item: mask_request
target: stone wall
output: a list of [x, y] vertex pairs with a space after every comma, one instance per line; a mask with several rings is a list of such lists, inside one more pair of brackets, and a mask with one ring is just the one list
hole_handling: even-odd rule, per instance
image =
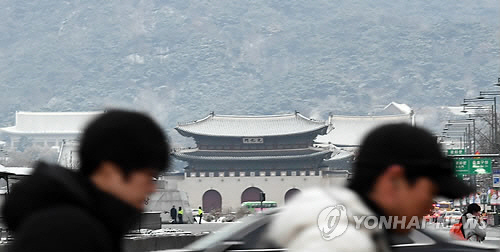
[[254, 187], [258, 188], [266, 193], [266, 200], [276, 201], [279, 207], [285, 205], [285, 195], [289, 189], [295, 189], [303, 190], [309, 187], [320, 186], [326, 187], [345, 184], [346, 176], [301, 176], [270, 176], [248, 177], [181, 177], [177, 176], [173, 177], [165, 177], [172, 185], [176, 184], [179, 191], [186, 192], [189, 200], [189, 204], [194, 207], [203, 205], [203, 194], [209, 190], [216, 190], [222, 196], [222, 211], [228, 211], [230, 210], [235, 211], [241, 207], [241, 195], [247, 188]]

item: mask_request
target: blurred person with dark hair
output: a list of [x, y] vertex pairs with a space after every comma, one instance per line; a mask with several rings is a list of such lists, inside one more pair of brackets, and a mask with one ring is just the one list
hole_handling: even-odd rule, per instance
[[175, 206], [174, 204], [170, 210], [170, 215], [174, 224], [177, 223], [177, 208], [176, 210]]
[[435, 137], [424, 129], [406, 124], [391, 124], [377, 127], [367, 135], [362, 142], [354, 165], [353, 176], [347, 187], [317, 188], [305, 190], [291, 201], [276, 217], [270, 225], [269, 234], [270, 240], [279, 246], [287, 248], [291, 251], [390, 251], [388, 233], [393, 232], [403, 234], [418, 226], [421, 220], [428, 212], [435, 196], [440, 195], [451, 198], [457, 198], [469, 194], [472, 190], [455, 176], [451, 161], [445, 157]]
[[146, 198], [157, 189], [153, 179], [168, 168], [169, 150], [166, 136], [163, 131], [152, 118], [141, 113], [121, 110], [110, 110], [97, 117], [85, 128], [79, 146], [80, 168], [77, 172], [55, 165], [38, 162], [32, 175], [22, 180], [14, 185], [11, 194], [7, 196], [2, 212], [8, 227], [14, 234], [14, 241], [9, 250], [14, 251], [121, 251], [121, 238], [139, 220]]
[[477, 203], [472, 203], [467, 206], [467, 211], [463, 215], [460, 221], [462, 224], [462, 231], [466, 240], [477, 242], [483, 242], [486, 236], [486, 224], [482, 221], [481, 216], [481, 208]]

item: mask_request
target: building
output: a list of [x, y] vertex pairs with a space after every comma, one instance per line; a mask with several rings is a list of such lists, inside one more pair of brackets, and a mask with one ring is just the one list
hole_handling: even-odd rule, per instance
[[379, 126], [394, 123], [407, 123], [415, 126], [415, 115], [412, 109], [408, 105], [392, 102], [376, 115], [360, 116], [330, 115], [328, 121], [331, 128], [327, 134], [318, 136], [315, 140], [316, 143], [325, 144], [331, 144], [338, 147], [342, 147], [346, 148], [351, 147], [359, 147], [362, 140], [369, 132]]
[[412, 124], [412, 117], [409, 115], [401, 114], [399, 115], [371, 116], [354, 116], [332, 115], [328, 118], [333, 128], [328, 134], [319, 136], [314, 141], [318, 143], [329, 143], [339, 147], [359, 147], [359, 146], [366, 135], [372, 130], [379, 126], [392, 123], [405, 123]]
[[178, 180], [177, 184], [180, 190], [187, 192], [191, 206], [203, 206], [204, 211], [210, 211], [216, 209], [230, 209], [237, 210], [243, 201], [258, 201], [260, 192], [266, 193], [267, 200], [276, 201], [280, 206], [295, 193], [306, 187], [330, 183], [323, 176], [323, 160], [330, 158], [332, 151], [328, 148], [313, 147], [313, 140], [319, 135], [326, 134], [328, 126], [325, 122], [308, 118], [296, 112], [292, 114], [268, 116], [228, 116], [211, 114], [204, 118], [190, 123], [179, 124], [176, 129], [181, 135], [194, 138], [197, 147], [174, 150], [173, 157], [187, 162], [183, 177], [171, 178]]
[[6, 148], [17, 148], [20, 144], [40, 146], [45, 147], [60, 146], [66, 140], [76, 140], [86, 123], [103, 112], [16, 112], [15, 121], [15, 126], [0, 128], [0, 134], [2, 138], [6, 143]]
[[325, 147], [328, 146], [333, 150], [334, 155], [329, 159], [324, 161], [324, 165], [330, 167], [329, 172], [350, 172], [355, 153], [361, 142], [368, 133], [375, 128], [386, 124], [397, 123], [407, 123], [415, 126], [415, 115], [413, 111], [408, 105], [391, 102], [375, 115], [359, 116], [331, 115], [327, 118], [330, 126], [331, 127], [326, 135], [320, 135], [314, 140], [316, 145]]

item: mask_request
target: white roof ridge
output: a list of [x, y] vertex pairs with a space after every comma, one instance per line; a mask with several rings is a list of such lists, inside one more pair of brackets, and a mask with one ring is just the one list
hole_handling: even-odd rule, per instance
[[305, 120], [314, 121], [312, 122], [327, 123], [324, 121], [315, 119], [307, 117], [299, 113], [296, 113], [297, 116], [303, 118]]
[[298, 112], [294, 113], [281, 114], [273, 115], [229, 115], [231, 114], [223, 115], [219, 115], [212, 112], [212, 113], [201, 119], [184, 123], [182, 122], [178, 124], [189, 124], [195, 122], [200, 122], [204, 120], [212, 117], [215, 118], [252, 118], [250, 119], [257, 118], [268, 118], [287, 117], [291, 117], [295, 116], [300, 117], [307, 120], [311, 120], [321, 122], [321, 120], [319, 120], [307, 117]]
[[41, 112], [17, 111], [15, 117], [15, 125], [0, 128], [0, 131], [15, 134], [69, 134], [73, 135], [78, 134], [82, 131], [84, 126], [94, 118], [103, 113], [103, 111], [83, 112]]
[[384, 115], [370, 115], [358, 116], [340, 115], [331, 115], [328, 117], [333, 118], [347, 118], [362, 119], [367, 118], [365, 119], [374, 118], [384, 118], [389, 117], [387, 118], [397, 117], [401, 117], [405, 116], [406, 117], [410, 115], [408, 114], [402, 113], [402, 114]]
[[177, 123], [177, 126], [185, 126], [194, 124], [207, 120], [215, 115], [212, 113], [210, 113], [210, 114], [203, 118], [198, 120], [186, 122], [181, 122]]
[[296, 115], [294, 114], [281, 114], [279, 115], [216, 115], [213, 117], [218, 117], [231, 118], [229, 117], [238, 118], [253, 118], [251, 119], [258, 118], [267, 118], [284, 117], [290, 117]]
[[105, 111], [66, 111], [62, 112], [60, 111], [56, 112], [50, 111], [39, 111], [41, 112], [33, 111], [16, 111], [16, 114], [22, 114], [41, 115], [46, 114], [55, 115], [62, 114], [60, 115], [75, 114], [95, 114], [102, 113]]
[[182, 126], [201, 122], [206, 120], [210, 118], [233, 118], [238, 119], [242, 118], [243, 119], [247, 118], [251, 119], [262, 118], [274, 118], [285, 117], [283, 118], [290, 117], [299, 117], [308, 121], [310, 121], [324, 123], [325, 121], [315, 119], [307, 117], [298, 112], [296, 113], [285, 114], [273, 115], [217, 115], [213, 113], [211, 113], [205, 117], [201, 119], [193, 121], [186, 122], [182, 122], [178, 123], [178, 126]]
[[411, 114], [412, 110], [410, 106], [406, 104], [402, 103], [398, 103], [393, 101], [384, 107], [384, 111], [392, 105], [396, 107], [399, 110], [405, 114]]

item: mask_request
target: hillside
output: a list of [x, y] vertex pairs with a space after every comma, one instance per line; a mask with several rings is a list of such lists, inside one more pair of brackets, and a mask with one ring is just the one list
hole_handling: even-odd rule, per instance
[[493, 0], [445, 1], [336, 1], [321, 0], [217, 1], [202, 0], [148, 1], [18, 1], [0, 1], [0, 11], [3, 21], [0, 25], [0, 127], [13, 124], [15, 110], [48, 111], [79, 111], [98, 110], [111, 106], [123, 106], [150, 111], [171, 132], [177, 122], [196, 120], [213, 111], [219, 114], [267, 114], [288, 113], [295, 110], [325, 120], [329, 111], [338, 114], [365, 114], [392, 101], [409, 104], [418, 111], [428, 112], [430, 107], [456, 105], [466, 96], [478, 95], [478, 90], [494, 89], [492, 84], [500, 74], [499, 3]]

